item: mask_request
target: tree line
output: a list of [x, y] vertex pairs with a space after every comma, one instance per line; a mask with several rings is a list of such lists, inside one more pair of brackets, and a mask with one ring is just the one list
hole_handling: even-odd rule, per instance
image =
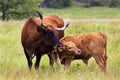
[[21, 19], [29, 17], [33, 17], [37, 15], [35, 12], [35, 10], [40, 10], [39, 8], [43, 7], [50, 8], [57, 8], [60, 9], [58, 8], [72, 7], [70, 6], [75, 7], [90, 7], [97, 6], [104, 7], [102, 6], [111, 7], [116, 7], [120, 8], [120, 0], [0, 0], [0, 17], [2, 20], [11, 19]]
[[120, 7], [120, 0], [76, 0], [76, 2], [80, 3], [84, 3], [83, 7], [87, 7], [100, 6], [113, 7]]
[[41, 7], [57, 8], [62, 8], [71, 6], [82, 7], [87, 7], [100, 6], [113, 7], [120, 7], [120, 0], [44, 0], [43, 2], [42, 0]]

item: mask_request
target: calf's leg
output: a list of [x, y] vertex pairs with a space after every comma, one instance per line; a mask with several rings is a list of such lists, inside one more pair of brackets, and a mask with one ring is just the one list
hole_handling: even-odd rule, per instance
[[55, 62], [57, 65], [58, 63], [58, 58], [56, 53], [54, 52], [53, 52], [49, 54], [48, 55], [50, 63], [50, 66], [53, 66]]
[[96, 62], [100, 68], [102, 72], [103, 71], [105, 74], [106, 70], [106, 60], [103, 59], [105, 58], [101, 55], [97, 56], [94, 56], [94, 57], [96, 61]]
[[83, 61], [86, 65], [87, 67], [88, 63], [88, 60], [84, 59]]
[[69, 67], [71, 63], [74, 58], [75, 57], [68, 57], [70, 58], [65, 58], [64, 61], [64, 70], [67, 70]]

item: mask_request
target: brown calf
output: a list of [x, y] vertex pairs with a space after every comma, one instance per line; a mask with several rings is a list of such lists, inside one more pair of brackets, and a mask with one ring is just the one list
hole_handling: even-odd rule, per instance
[[[96, 62], [100, 68], [103, 72], [106, 72], [107, 56], [106, 50], [107, 44], [107, 38], [105, 34], [100, 32], [98, 33], [93, 33], [83, 34], [79, 34], [77, 35], [64, 37], [60, 40], [62, 44], [62, 45], [63, 46], [58, 48], [58, 53], [61, 63], [62, 64], [63, 64], [65, 69], [69, 67], [71, 63], [71, 61], [79, 59], [82, 59], [83, 61], [87, 66], [88, 63], [88, 61], [91, 57], [95, 57], [93, 58], [97, 61]], [[79, 48], [80, 55], [76, 55], [78, 54], [75, 52], [73, 52], [77, 50], [73, 48], [77, 48], [75, 47]], [[69, 46], [69, 48], [67, 47], [65, 46]], [[71, 53], [72, 51], [72, 55]], [[68, 43], [70, 44], [67, 44]]]

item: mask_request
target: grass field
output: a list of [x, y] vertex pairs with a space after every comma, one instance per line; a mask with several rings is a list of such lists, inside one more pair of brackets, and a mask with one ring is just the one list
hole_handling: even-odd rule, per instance
[[[26, 58], [23, 51], [20, 40], [21, 40], [21, 31], [24, 24], [25, 20], [20, 20], [14, 21], [16, 20], [12, 20], [8, 21], [4, 21], [6, 22], [0, 21], [0, 80], [119, 80], [120, 78], [120, 22], [97, 22], [81, 23], [83, 22], [76, 23], [72, 22], [66, 31], [65, 30], [65, 35], [71, 35], [80, 33], [99, 32], [103, 32], [107, 35], [108, 39], [107, 48], [108, 57], [107, 66], [108, 73], [106, 74], [104, 74], [100, 73], [98, 67], [93, 58], [90, 59], [88, 66], [87, 66], [81, 61], [73, 61], [72, 64], [67, 72], [65, 72], [62, 65], [55, 65], [52, 69], [49, 65], [49, 61], [47, 56], [45, 55], [42, 57], [40, 65], [40, 69], [38, 73], [37, 74], [33, 67], [31, 72], [28, 71], [28, 68]], [[97, 9], [94, 11], [90, 10], [91, 11], [91, 15], [88, 16], [87, 19], [89, 19], [93, 17], [96, 19], [100, 19], [99, 18], [103, 19], [102, 15], [104, 16], [106, 15], [105, 19], [106, 18], [120, 18], [120, 11], [119, 13], [118, 9], [115, 9], [111, 8], [115, 11], [111, 11], [111, 9], [106, 10], [106, 9], [101, 8], [98, 9], [94, 8], [92, 9]], [[55, 13], [64, 18], [64, 16], [66, 16], [65, 19], [68, 18], [75, 19], [79, 19], [86, 18], [86, 13], [85, 10], [87, 11], [87, 9], [81, 8], [83, 10], [77, 13], [75, 13], [80, 15], [78, 17], [69, 9], [72, 13], [71, 12], [69, 17], [69, 13], [64, 14], [66, 15], [60, 14], [65, 11], [63, 10], [56, 10], [56, 12]], [[103, 9], [103, 12], [106, 13], [108, 11], [114, 12], [108, 15], [106, 14], [105, 15], [101, 13], [102, 14], [98, 13], [102, 16], [99, 16], [94, 12], [97, 10], [99, 11], [99, 9], [101, 10]], [[46, 14], [43, 15], [45, 15], [49, 14], [50, 10], [51, 10], [51, 13], [53, 13], [51, 9], [47, 10], [44, 9], [43, 12], [44, 10]], [[84, 13], [85, 14], [79, 14], [80, 13], [82, 12], [83, 11]], [[33, 62], [35, 62], [35, 58], [34, 57]], [[76, 11], [76, 9], [73, 9], [73, 11]], [[114, 17], [115, 14], [119, 14], [115, 16]], [[98, 17], [95, 17], [93, 16], [97, 16]]]
[[57, 9], [48, 9], [44, 8], [40, 9], [43, 13], [43, 15], [54, 14], [56, 14], [62, 17], [62, 18], [75, 19], [85, 18], [86, 19], [96, 19], [101, 18], [99, 19], [104, 18], [104, 19], [108, 18], [106, 19], [115, 18], [120, 18], [120, 12], [119, 8], [113, 8], [101, 7], [103, 8], [99, 7], [93, 7], [89, 8], [71, 8]]

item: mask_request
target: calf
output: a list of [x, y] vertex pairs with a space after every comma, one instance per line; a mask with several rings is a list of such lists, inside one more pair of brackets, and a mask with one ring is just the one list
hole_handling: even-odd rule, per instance
[[[64, 37], [60, 40], [62, 44], [62, 46], [58, 48], [58, 53], [60, 60], [61, 64], [63, 64], [65, 69], [69, 67], [71, 63], [71, 61], [79, 59], [83, 60], [83, 61], [86, 65], [88, 64], [88, 60], [92, 57], [94, 57], [95, 60], [98, 65], [103, 72], [106, 72], [107, 56], [106, 50], [107, 44], [107, 38], [105, 34], [100, 32], [99, 33], [95, 33], [79, 34], [77, 35]], [[78, 51], [77, 53], [75, 48], [79, 48]], [[78, 54], [79, 52], [79, 56]]]

